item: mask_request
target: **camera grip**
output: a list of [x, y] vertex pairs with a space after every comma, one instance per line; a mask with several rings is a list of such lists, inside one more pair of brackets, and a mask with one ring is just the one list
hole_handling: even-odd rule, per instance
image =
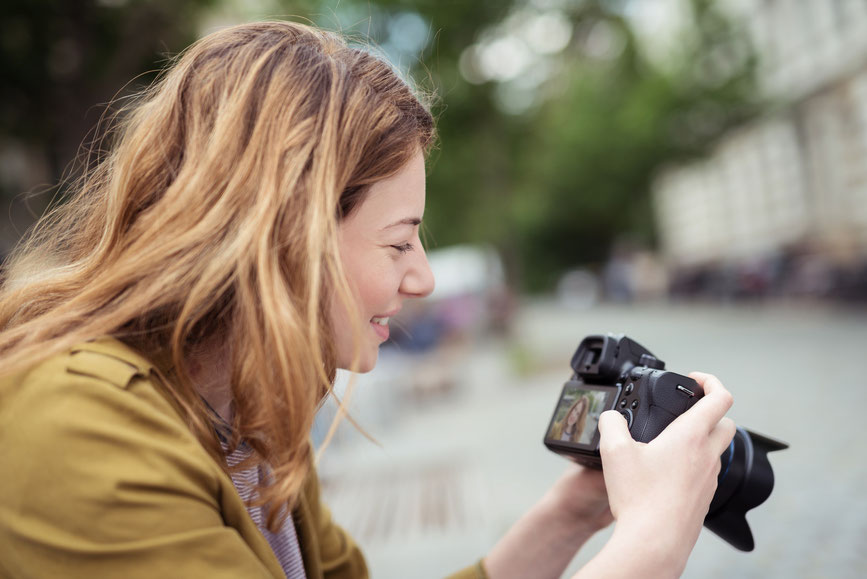
[[645, 393], [644, 410], [644, 419], [641, 431], [635, 439], [642, 442], [648, 442], [657, 437], [672, 422], [680, 415], [684, 413], [702, 397], [704, 393], [702, 387], [691, 378], [671, 372], [653, 372], [645, 376], [646, 386], [642, 389]]
[[643, 430], [635, 439], [641, 442], [649, 442], [655, 438], [672, 422], [678, 417], [665, 408], [657, 405], [650, 405], [646, 415], [647, 417]]

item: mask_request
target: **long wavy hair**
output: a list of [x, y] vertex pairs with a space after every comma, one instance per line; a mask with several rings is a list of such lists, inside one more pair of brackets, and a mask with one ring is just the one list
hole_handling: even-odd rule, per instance
[[71, 199], [47, 212], [7, 260], [0, 297], [0, 369], [8, 376], [83, 341], [106, 335], [119, 338], [153, 359], [169, 360], [167, 391], [204, 447], [225, 466], [224, 456], [205, 407], [190, 378], [190, 351], [216, 336], [230, 351], [234, 409], [232, 450], [244, 439], [254, 449], [254, 461], [268, 463], [274, 482], [259, 489], [259, 503], [270, 505], [268, 526], [275, 530], [282, 521], [283, 505], [293, 506], [310, 465], [309, 434], [317, 408], [332, 386], [336, 367], [333, 337], [327, 314], [333, 298], [352, 305], [352, 294], [341, 267], [337, 238], [338, 225], [363, 199], [368, 186], [394, 174], [420, 149], [427, 153], [435, 135], [428, 107], [388, 64], [362, 49], [350, 47], [340, 36], [301, 24], [282, 21], [241, 25], [215, 32], [187, 48], [160, 77], [117, 116], [113, 146], [75, 182]]

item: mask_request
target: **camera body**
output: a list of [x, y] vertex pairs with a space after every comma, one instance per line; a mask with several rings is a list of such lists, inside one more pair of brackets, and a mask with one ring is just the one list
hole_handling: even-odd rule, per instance
[[678, 416], [685, 412], [704, 395], [702, 387], [691, 378], [665, 370], [665, 363], [636, 342], [624, 335], [589, 336], [582, 340], [572, 359], [573, 376], [564, 386], [544, 441], [547, 448], [585, 466], [601, 469], [597, 423], [599, 415], [605, 410], [617, 410], [626, 418], [632, 436], [636, 441], [648, 442], [656, 437]]
[[[600, 413], [607, 410], [617, 410], [626, 418], [632, 438], [640, 442], [650, 442], [679, 416], [691, 408], [704, 394], [702, 387], [689, 377], [665, 370], [665, 364], [642, 346], [624, 335], [591, 335], [583, 339], [570, 362], [574, 372], [563, 388], [544, 439], [546, 448], [583, 465], [598, 469], [602, 468], [597, 424]], [[747, 511], [763, 503], [771, 494], [774, 483], [773, 471], [767, 457], [768, 453], [787, 448], [787, 443], [738, 427], [729, 448], [721, 455], [717, 487], [703, 525], [740, 551], [752, 551], [755, 545], [751, 530], [745, 518]]]

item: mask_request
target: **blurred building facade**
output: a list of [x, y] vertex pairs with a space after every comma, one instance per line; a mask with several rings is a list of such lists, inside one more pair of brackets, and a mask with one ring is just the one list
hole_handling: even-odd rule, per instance
[[823, 2], [802, 2], [798, 0], [731, 0], [726, 3], [746, 23], [759, 61], [758, 74], [763, 96], [771, 105], [766, 114], [721, 138], [703, 160], [663, 169], [654, 182], [653, 191], [662, 253], [674, 274], [675, 289], [688, 293], [725, 270], [737, 269], [739, 289], [749, 291], [751, 283], [759, 289], [782, 283], [794, 293], [821, 295], [840, 285], [859, 286], [852, 291], [863, 293], [867, 271], [867, 3], [862, 0], [834, 0]]

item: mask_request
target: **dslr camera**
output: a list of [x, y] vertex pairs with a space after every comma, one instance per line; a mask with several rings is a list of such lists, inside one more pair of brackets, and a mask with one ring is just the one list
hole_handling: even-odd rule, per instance
[[[639, 442], [650, 442], [681, 414], [689, 410], [704, 394], [702, 387], [691, 378], [665, 370], [665, 363], [635, 341], [623, 335], [591, 335], [582, 340], [571, 361], [573, 376], [565, 384], [544, 438], [544, 443], [547, 448], [580, 464], [597, 469], [602, 469], [597, 423], [600, 414], [607, 410], [617, 410], [625, 417], [632, 437]], [[770, 496], [774, 482], [773, 472], [767, 457], [768, 452], [788, 448], [787, 444], [739, 427], [732, 442], [722, 456], [717, 488], [704, 523], [706, 527], [739, 550], [750, 551], [754, 549], [754, 540], [745, 516], [747, 511], [761, 504]]]

